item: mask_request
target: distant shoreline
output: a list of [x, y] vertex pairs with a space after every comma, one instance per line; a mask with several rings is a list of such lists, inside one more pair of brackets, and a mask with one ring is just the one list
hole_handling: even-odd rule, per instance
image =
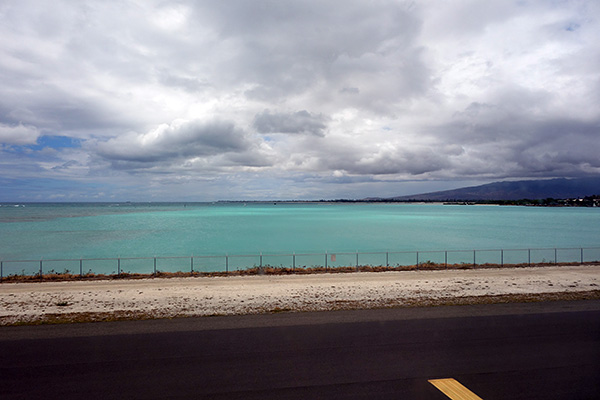
[[184, 206], [191, 205], [232, 204], [270, 204], [274, 205], [283, 204], [400, 204], [458, 205], [485, 205], [541, 207], [600, 207], [600, 196], [588, 196], [588, 197], [564, 199], [556, 199], [552, 198], [544, 199], [495, 200], [448, 199], [444, 200], [410, 199], [392, 199], [388, 198], [376, 199], [348, 199], [294, 200], [229, 200], [207, 201], [151, 201], [145, 202], [141, 201], [87, 202], [82, 201], [70, 202], [48, 202], [6, 201], [0, 202], [0, 207], [21, 207], [29, 205], [65, 205], [69, 204], [118, 206], [153, 205], [180, 205]]

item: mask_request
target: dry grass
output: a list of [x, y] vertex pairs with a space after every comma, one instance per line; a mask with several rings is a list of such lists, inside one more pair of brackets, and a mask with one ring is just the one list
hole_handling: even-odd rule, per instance
[[[406, 271], [412, 271], [421, 270], [426, 271], [455, 269], [453, 270], [503, 268], [543, 267], [552, 266], [568, 266], [581, 265], [581, 263], [563, 263], [557, 264], [551, 263], [495, 264], [469, 264], [465, 263], [449, 265], [427, 262], [418, 265], [398, 266], [364, 266], [352, 267], [348, 266], [338, 267], [303, 267], [295, 268], [264, 266], [226, 272], [158, 272], [154, 274], [129, 273], [113, 274], [100, 274], [88, 273], [83, 275], [68, 273], [50, 273], [42, 275], [23, 275], [16, 274], [3, 277], [0, 283], [34, 282], [49, 281], [82, 281], [105, 280], [138, 279], [165, 278], [188, 277], [242, 276], [251, 275], [292, 275], [338, 273], [367, 272]], [[599, 265], [600, 262], [586, 262], [585, 265]]]
[[32, 317], [31, 319], [24, 319], [14, 323], [2, 324], [2, 317], [0, 317], [0, 325], [7, 326], [37, 325], [62, 324], [90, 322], [107, 322], [133, 320], [140, 320], [157, 319], [161, 317], [149, 312], [133, 311], [114, 311], [110, 312], [90, 312], [68, 313], [50, 313], [39, 316]]

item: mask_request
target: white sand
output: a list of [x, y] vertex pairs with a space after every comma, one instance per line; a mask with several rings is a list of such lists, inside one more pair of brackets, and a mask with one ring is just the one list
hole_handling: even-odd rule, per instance
[[352, 308], [370, 308], [386, 306], [400, 306], [424, 299], [441, 299], [471, 296], [580, 292], [600, 289], [600, 266], [594, 265], [521, 268], [361, 273], [316, 274], [312, 275], [205, 277], [158, 279], [21, 283], [0, 283], [0, 326], [21, 321], [35, 321], [49, 314], [124, 312], [139, 312], [159, 317], [186, 315], [195, 316], [258, 313], [284, 310], [289, 311], [326, 310]]

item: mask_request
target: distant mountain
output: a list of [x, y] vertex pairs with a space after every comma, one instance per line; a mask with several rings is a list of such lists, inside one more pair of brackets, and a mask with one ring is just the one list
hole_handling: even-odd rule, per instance
[[436, 192], [389, 198], [385, 200], [418, 200], [435, 201], [502, 200], [541, 199], [551, 198], [562, 199], [582, 197], [600, 194], [600, 177], [596, 178], [560, 179], [497, 182], [483, 185]]

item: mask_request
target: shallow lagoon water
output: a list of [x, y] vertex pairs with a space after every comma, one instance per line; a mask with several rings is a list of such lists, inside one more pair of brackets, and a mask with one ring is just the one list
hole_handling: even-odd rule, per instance
[[2, 259], [61, 258], [135, 256], [148, 256], [241, 254], [341, 251], [395, 251], [509, 248], [593, 247], [600, 245], [600, 210], [591, 208], [552, 208], [410, 204], [278, 203], [251, 203], [173, 204], [30, 204], [23, 207], [0, 207], [0, 252]]
[[144, 257], [267, 254], [418, 251], [596, 247], [600, 246], [600, 208], [555, 208], [500, 206], [470, 206], [431, 204], [299, 203], [197, 203], [189, 204], [177, 203], [77, 204], [52, 204], [26, 204], [18, 208], [13, 204], [3, 204], [0, 209], [0, 260], [78, 259], [84, 258]]

